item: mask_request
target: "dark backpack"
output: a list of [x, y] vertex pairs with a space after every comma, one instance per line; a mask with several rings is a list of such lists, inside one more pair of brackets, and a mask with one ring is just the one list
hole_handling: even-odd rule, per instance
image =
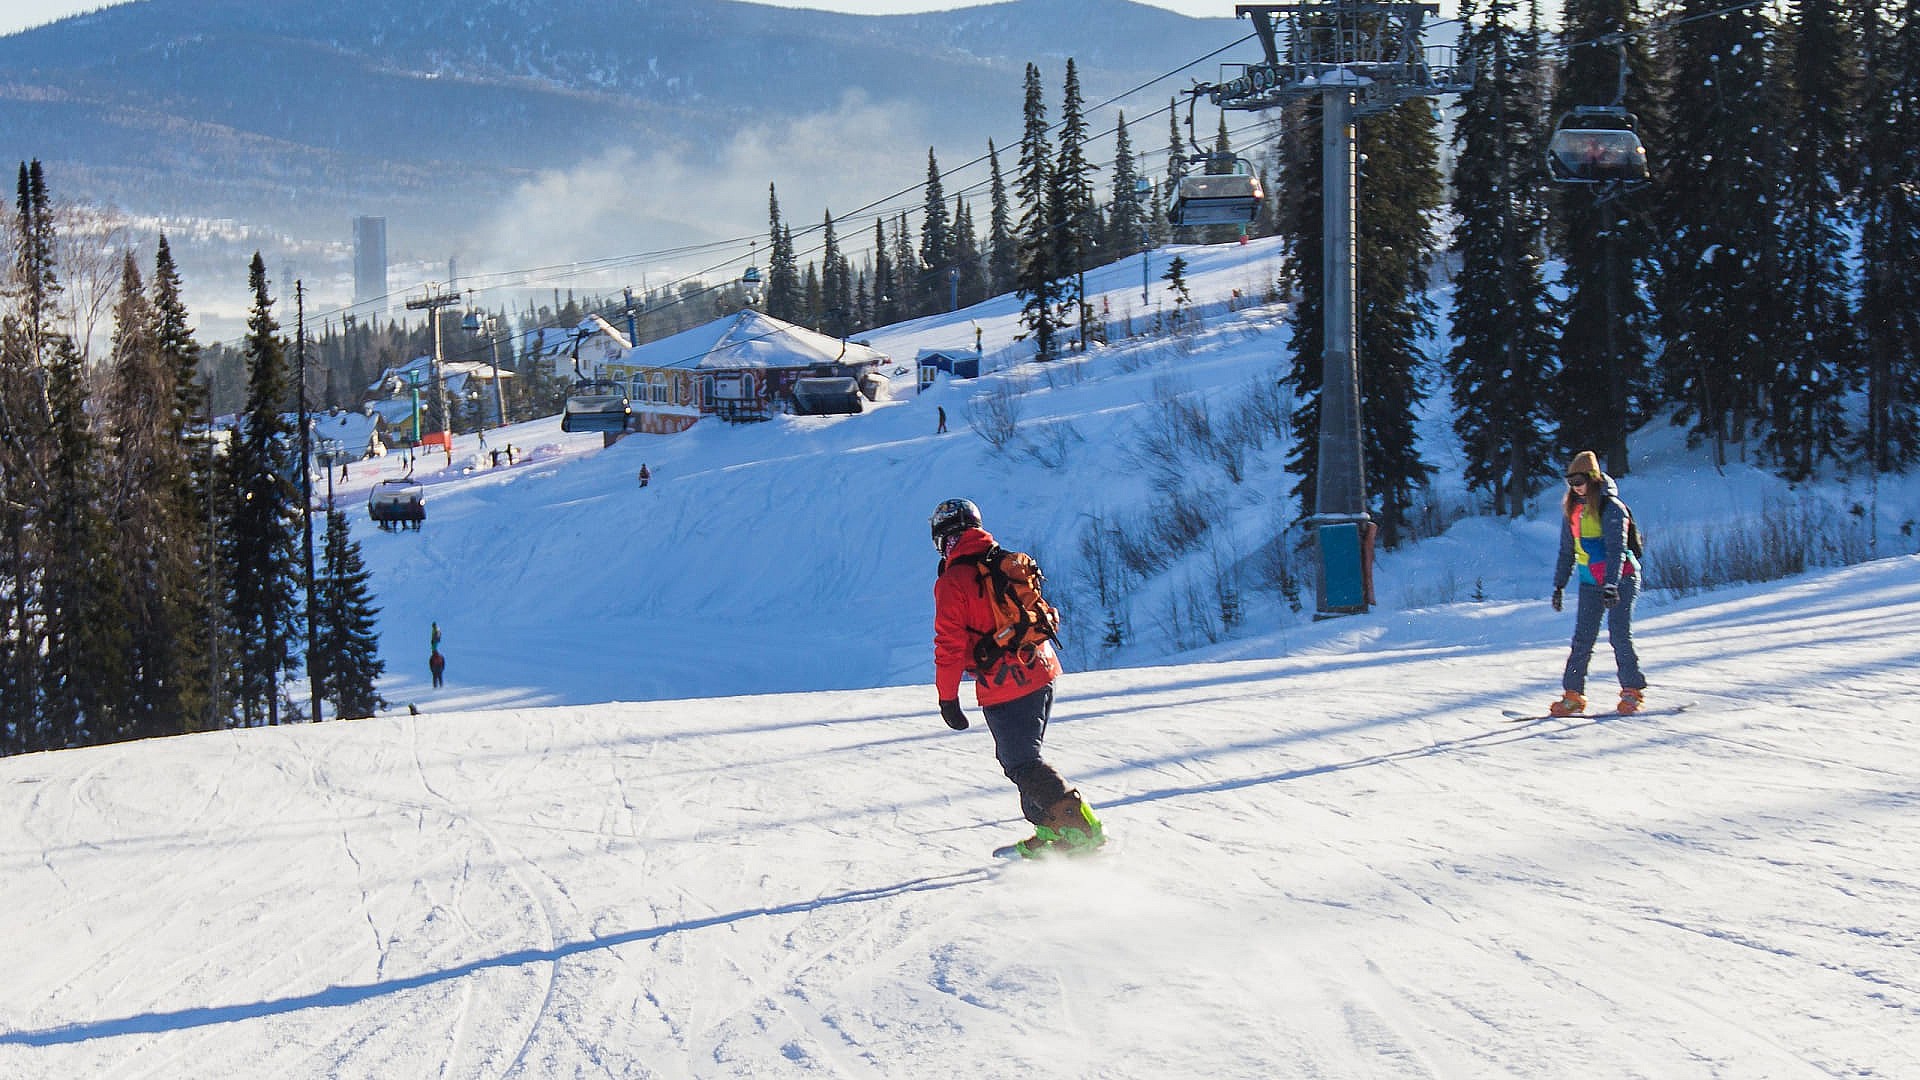
[[1619, 502], [1628, 518], [1626, 532], [1626, 546], [1637, 562], [1644, 558], [1645, 548], [1645, 539], [1637, 524], [1637, 517], [1623, 501]]
[[954, 558], [953, 563], [974, 565], [978, 586], [994, 612], [995, 626], [975, 642], [973, 657], [975, 671], [984, 673], [1009, 654], [1022, 654], [1058, 637], [1059, 612], [1043, 598], [1040, 589], [1045, 577], [1031, 556], [995, 545], [982, 554]]

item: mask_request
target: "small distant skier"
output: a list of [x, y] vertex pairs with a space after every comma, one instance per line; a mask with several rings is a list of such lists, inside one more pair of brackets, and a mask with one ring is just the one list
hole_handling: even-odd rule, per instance
[[647, 466], [643, 463], [638, 472], [638, 483], [640, 488], [644, 488], [648, 486], [651, 474]]
[[446, 661], [444, 655], [436, 648], [430, 653], [429, 666], [432, 678], [432, 685], [436, 688], [442, 687]]
[[1063, 672], [1051, 642], [1003, 656], [986, 671], [973, 670], [976, 642], [995, 627], [995, 619], [975, 568], [970, 562], [996, 546], [993, 536], [984, 529], [977, 506], [967, 499], [950, 499], [940, 503], [930, 518], [931, 539], [941, 558], [935, 590], [934, 652], [936, 689], [940, 714], [950, 729], [965, 730], [970, 724], [958, 700], [961, 677], [972, 669], [976, 698], [994, 740], [997, 761], [1018, 790], [1023, 816], [1035, 826], [1035, 835], [1012, 846], [1016, 854], [1030, 858], [1054, 847], [1069, 851], [1088, 850], [1105, 842], [1103, 826], [1086, 803], [1040, 755], [1053, 700], [1053, 682]]
[[1576, 621], [1570, 653], [1563, 675], [1563, 696], [1548, 708], [1553, 716], [1580, 715], [1586, 708], [1584, 689], [1590, 660], [1604, 616], [1621, 686], [1617, 713], [1632, 714], [1642, 707], [1646, 685], [1631, 635], [1632, 612], [1640, 582], [1639, 564], [1627, 546], [1629, 512], [1619, 497], [1615, 481], [1601, 471], [1595, 453], [1581, 450], [1574, 458], [1565, 477], [1569, 489], [1563, 498], [1562, 523], [1551, 604], [1556, 612], [1563, 609], [1565, 587], [1576, 570], [1579, 574]]
[[430, 642], [432, 649], [437, 650], [442, 640], [442, 631], [435, 620], [431, 625]]
[[936, 433], [947, 433], [947, 417], [943, 406], [937, 406], [937, 426]]

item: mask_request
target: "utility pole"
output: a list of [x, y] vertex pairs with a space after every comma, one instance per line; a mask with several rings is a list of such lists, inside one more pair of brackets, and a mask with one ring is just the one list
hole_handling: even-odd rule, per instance
[[1471, 88], [1472, 73], [1459, 67], [1452, 47], [1422, 45], [1423, 19], [1438, 14], [1438, 5], [1360, 0], [1305, 0], [1288, 5], [1236, 5], [1236, 17], [1251, 18], [1266, 59], [1241, 66], [1239, 76], [1192, 89], [1222, 109], [1263, 110], [1317, 95], [1322, 104], [1324, 340], [1315, 513], [1309, 520], [1319, 547], [1316, 618], [1363, 612], [1372, 604], [1371, 555], [1374, 526], [1367, 511], [1361, 397], [1358, 373], [1356, 119], [1416, 98], [1458, 93]]
[[432, 375], [444, 449], [451, 464], [451, 416], [448, 406], [443, 368], [442, 338], [440, 324], [440, 311], [459, 302], [460, 293], [456, 291], [439, 292], [429, 283], [428, 295], [422, 298], [408, 300], [405, 305], [408, 310], [428, 310], [431, 325], [433, 346], [432, 361]]
[[315, 563], [311, 509], [313, 499], [311, 469], [312, 461], [311, 427], [307, 407], [306, 376], [306, 339], [304, 331], [304, 297], [303, 282], [295, 280], [296, 310], [297, 414], [300, 428], [302, 513], [303, 529], [306, 641], [305, 659], [310, 689], [310, 723], [321, 719], [319, 677], [314, 664], [316, 641], [316, 608]]

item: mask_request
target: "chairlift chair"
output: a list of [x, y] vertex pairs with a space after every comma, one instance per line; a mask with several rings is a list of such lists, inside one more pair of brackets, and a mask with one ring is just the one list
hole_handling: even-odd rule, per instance
[[390, 530], [395, 526], [423, 522], [425, 518], [424, 501], [424, 487], [416, 481], [403, 478], [391, 478], [379, 481], [369, 493], [368, 510], [370, 519], [384, 529]]
[[613, 380], [598, 379], [578, 381], [566, 399], [561, 425], [563, 432], [574, 433], [592, 432], [603, 433], [621, 433], [627, 430], [631, 409], [630, 402], [621, 384]]
[[1179, 178], [1174, 200], [1168, 211], [1168, 220], [1174, 226], [1245, 225], [1256, 220], [1264, 195], [1260, 180], [1246, 160], [1235, 158], [1233, 172], [1222, 174], [1198, 174]]
[[1552, 178], [1559, 183], [1639, 185], [1649, 181], [1650, 175], [1646, 150], [1638, 134], [1636, 118], [1623, 108], [1591, 106], [1577, 108], [1563, 115], [1548, 144], [1547, 163]]

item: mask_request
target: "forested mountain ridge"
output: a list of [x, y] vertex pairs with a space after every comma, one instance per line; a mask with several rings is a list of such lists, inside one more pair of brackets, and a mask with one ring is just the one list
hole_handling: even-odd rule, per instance
[[901, 151], [910, 168], [928, 146], [975, 151], [1018, 118], [1022, 65], [1069, 42], [1091, 96], [1118, 92], [1221, 47], [1243, 31], [1229, 20], [1194, 19], [1120, 0], [1028, 0], [925, 15], [869, 17], [711, 0], [587, 0], [571, 3], [346, 0], [336, 3], [145, 0], [0, 38], [0, 103], [19, 154], [41, 158], [68, 198], [115, 205], [138, 214], [212, 216], [339, 233], [352, 213], [382, 213], [453, 223], [542, 168], [562, 168], [609, 144], [683, 156], [697, 170], [737, 128], [831, 111], [846, 98], [900, 109], [920, 131]]

